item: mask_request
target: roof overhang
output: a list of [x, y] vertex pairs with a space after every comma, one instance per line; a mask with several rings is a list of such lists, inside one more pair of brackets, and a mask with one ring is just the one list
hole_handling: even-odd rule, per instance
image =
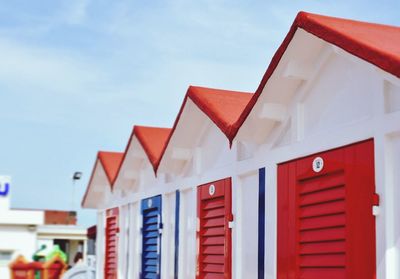
[[159, 165], [161, 153], [169, 136], [171, 129], [167, 128], [142, 126], [134, 126], [131, 135], [124, 153], [123, 159], [118, 171], [115, 182], [115, 191], [122, 191], [122, 195], [124, 196], [129, 192], [134, 192], [138, 191], [138, 186], [141, 178], [145, 176], [144, 171], [151, 169], [151, 174], [147, 174], [155, 178], [157, 166]]
[[94, 167], [84, 196], [81, 205], [83, 208], [94, 209], [98, 209], [102, 208], [105, 204], [106, 196], [111, 194], [111, 183], [99, 158], [97, 158]]
[[233, 133], [232, 126], [241, 114], [244, 108], [252, 97], [251, 93], [191, 86], [188, 89], [182, 105], [162, 154], [158, 171], [165, 173], [171, 173], [176, 174], [180, 172], [187, 162], [192, 159], [195, 147], [198, 146], [208, 128], [213, 125], [224, 135], [227, 140], [227, 144], [231, 144]]

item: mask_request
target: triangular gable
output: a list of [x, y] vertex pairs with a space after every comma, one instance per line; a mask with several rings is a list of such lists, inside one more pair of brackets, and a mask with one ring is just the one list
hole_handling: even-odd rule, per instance
[[295, 34], [297, 29], [301, 28], [317, 37], [338, 47], [374, 65], [395, 76], [400, 77], [400, 28], [393, 26], [363, 22], [352, 20], [325, 16], [303, 12], [299, 12], [294, 22], [284, 40], [273, 57], [264, 75], [258, 88], [236, 123], [232, 125], [234, 137], [250, 113], [258, 99], [269, 79], [275, 70]]
[[194, 86], [190, 86], [188, 89], [182, 105], [166, 144], [162, 152], [160, 161], [162, 161], [168, 147], [181, 120], [183, 113], [188, 105], [188, 99], [215, 124], [227, 138], [230, 144], [235, 134], [236, 130], [232, 129], [233, 124], [236, 123], [243, 111], [243, 110], [251, 99], [253, 94], [247, 92], [243, 92], [226, 90], [209, 88]]
[[244, 109], [252, 97], [252, 93], [225, 90], [200, 87], [190, 86], [188, 90], [188, 96], [219, 128], [226, 136], [231, 141], [233, 134], [232, 125], [238, 120]]
[[[117, 171], [121, 162], [124, 153], [116, 152], [111, 152], [99, 151], [97, 154], [96, 160], [94, 165], [88, 185], [85, 193], [81, 203], [82, 207], [86, 207], [86, 202], [90, 195], [92, 189], [96, 187], [107, 187], [111, 193], [113, 183], [116, 177]], [[100, 180], [102, 185], [96, 185]]]
[[121, 163], [124, 156], [124, 153], [120, 152], [109, 152], [101, 151], [99, 152], [98, 153], [98, 157], [102, 164], [109, 180], [111, 186], [113, 185], [115, 180]]
[[155, 170], [158, 166], [161, 157], [161, 153], [169, 136], [171, 129], [169, 128], [141, 126], [134, 126], [123, 156], [122, 162], [119, 167], [114, 184], [119, 190], [128, 191], [134, 191], [134, 187], [139, 181], [140, 176], [139, 172], [142, 171], [141, 166], [144, 160], [148, 161], [152, 168], [153, 175], [155, 175]]
[[149, 160], [153, 167], [155, 172], [157, 168], [161, 159], [161, 155], [165, 145], [169, 137], [171, 130], [170, 128], [151, 127], [143, 126], [135, 126], [133, 132], [141, 144], [147, 155]]

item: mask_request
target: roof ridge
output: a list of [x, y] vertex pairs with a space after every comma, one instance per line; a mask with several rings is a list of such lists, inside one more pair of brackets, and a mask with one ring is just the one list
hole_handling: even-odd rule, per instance
[[[99, 151], [98, 154], [98, 158], [103, 167], [104, 170], [112, 188], [116, 178], [118, 174], [119, 167], [122, 163], [122, 160], [124, 156], [124, 152], [104, 151]], [[117, 168], [114, 164], [118, 165]], [[110, 157], [112, 156], [113, 158]], [[112, 164], [111, 166], [109, 165]]]
[[[236, 121], [229, 123], [216, 112], [214, 107], [206, 106], [204, 100], [201, 99], [200, 95], [214, 95], [212, 93], [216, 93], [215, 95], [221, 95], [222, 92], [226, 96], [233, 96], [241, 98], [240, 105], [241, 106], [243, 102], [248, 103], [252, 99], [253, 93], [249, 92], [234, 91], [230, 90], [209, 88], [207, 87], [196, 86], [190, 85], [188, 88], [180, 109], [165, 145], [161, 154], [159, 163], [161, 162], [174, 132], [185, 107], [189, 97], [193, 103], [215, 124], [228, 139], [231, 145], [233, 132], [232, 126]], [[238, 115], [239, 118], [242, 112], [246, 105], [239, 107], [240, 112]], [[158, 164], [154, 171], [157, 172], [159, 164]], [[229, 111], [229, 113], [236, 113], [233, 111]], [[226, 109], [226, 106], [223, 107]]]
[[[162, 152], [172, 130], [172, 128], [156, 127], [135, 126], [133, 133], [137, 138], [144, 150], [149, 160], [153, 167], [156, 176], [156, 170], [161, 159]], [[146, 130], [151, 130], [161, 132], [161, 131], [165, 134], [158, 134], [155, 140], [161, 142], [152, 142], [153, 146], [148, 141], [149, 139], [145, 137], [150, 135], [143, 135], [143, 128]], [[161, 144], [161, 150], [152, 150], [152, 148], [157, 147], [153, 144]], [[160, 154], [153, 154], [158, 152]]]

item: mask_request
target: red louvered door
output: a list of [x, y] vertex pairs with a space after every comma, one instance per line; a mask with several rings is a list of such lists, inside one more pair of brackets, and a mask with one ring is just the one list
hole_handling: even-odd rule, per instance
[[207, 278], [206, 279], [231, 278], [231, 230], [229, 227], [229, 223], [233, 218], [231, 210], [231, 180], [229, 178], [204, 185], [198, 187], [198, 213], [199, 224], [197, 236], [198, 246], [197, 279]]
[[106, 219], [106, 224], [105, 247], [105, 252], [104, 275], [104, 279], [117, 279], [117, 260], [118, 238], [118, 219], [117, 215], [119, 210], [109, 210], [108, 213], [109, 216]]
[[372, 213], [372, 207], [376, 199], [374, 181], [374, 155], [373, 140], [363, 142], [278, 165], [278, 279], [318, 279], [374, 279], [376, 271], [375, 256], [375, 219]]

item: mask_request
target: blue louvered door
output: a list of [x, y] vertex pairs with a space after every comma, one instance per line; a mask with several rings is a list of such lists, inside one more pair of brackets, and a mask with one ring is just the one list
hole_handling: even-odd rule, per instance
[[146, 279], [156, 279], [161, 278], [160, 272], [161, 270], [161, 231], [162, 227], [161, 212], [161, 206], [162, 200], [160, 195], [154, 197], [142, 200], [141, 207], [142, 216], [143, 220], [142, 231], [142, 255], [141, 278]]

